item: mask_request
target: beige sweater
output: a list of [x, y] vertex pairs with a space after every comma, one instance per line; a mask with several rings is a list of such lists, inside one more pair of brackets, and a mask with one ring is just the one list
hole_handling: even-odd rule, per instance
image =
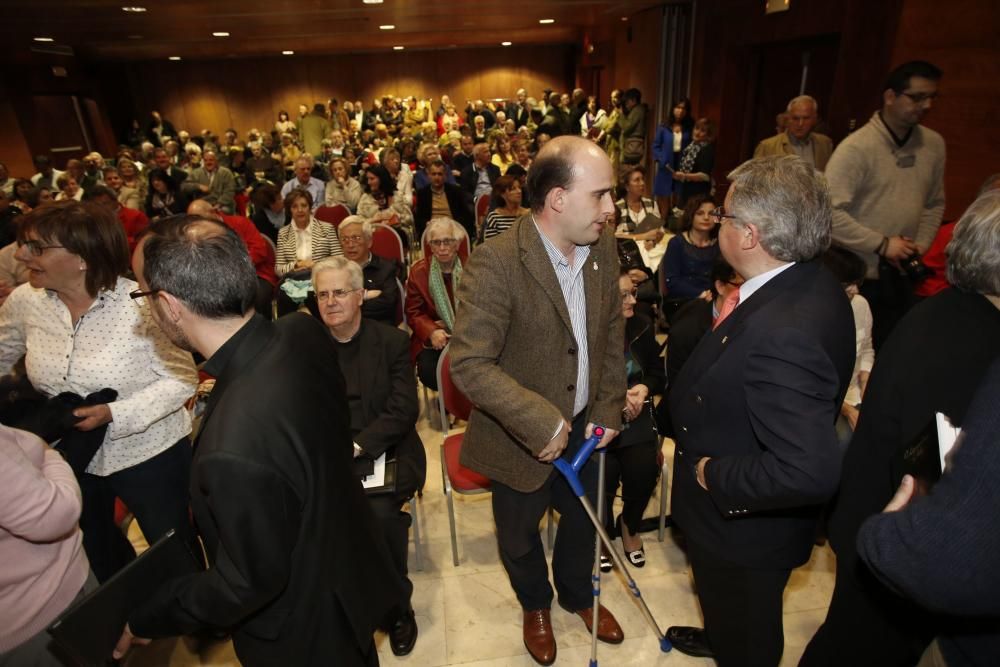
[[934, 239], [941, 221], [945, 200], [943, 179], [945, 160], [945, 142], [939, 133], [918, 124], [902, 148], [898, 147], [876, 112], [869, 122], [838, 145], [827, 166], [825, 173], [829, 186], [833, 208], [833, 241], [850, 249], [866, 260], [868, 278], [877, 278], [878, 257], [875, 253], [885, 237], [900, 235], [913, 239], [921, 251], [925, 251]]

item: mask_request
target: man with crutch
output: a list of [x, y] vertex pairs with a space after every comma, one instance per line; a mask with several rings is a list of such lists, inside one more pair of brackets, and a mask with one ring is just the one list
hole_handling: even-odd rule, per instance
[[[464, 269], [459, 289], [455, 329], [450, 348], [455, 383], [475, 405], [463, 443], [461, 463], [493, 481], [493, 509], [502, 561], [524, 612], [524, 644], [537, 663], [548, 665], [555, 661], [556, 649], [549, 613], [553, 596], [538, 525], [550, 505], [562, 515], [553, 554], [553, 578], [560, 607], [581, 616], [589, 631], [593, 622], [592, 570], [596, 530], [566, 480], [550, 464], [564, 452], [571, 457], [598, 423], [606, 428], [600, 447], [611, 441], [620, 429], [626, 388], [622, 357], [624, 328], [618, 285], [619, 264], [614, 237], [602, 232], [612, 211], [613, 170], [605, 154], [585, 138], [566, 136], [552, 140], [539, 153], [528, 174], [531, 214], [522, 217], [505, 233], [478, 247]], [[611, 644], [623, 641], [623, 632], [611, 612], [600, 606], [597, 621], [598, 638]], [[597, 504], [597, 457], [582, 467], [578, 475], [592, 504]]]

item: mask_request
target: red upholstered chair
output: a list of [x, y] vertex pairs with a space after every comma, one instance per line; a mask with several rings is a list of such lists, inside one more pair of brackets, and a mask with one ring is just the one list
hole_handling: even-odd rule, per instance
[[449, 351], [446, 346], [440, 357], [437, 369], [438, 398], [443, 434], [443, 440], [440, 455], [444, 490], [447, 501], [453, 560], [455, 566], [459, 565], [455, 516], [454, 512], [453, 493], [470, 495], [491, 492], [491, 480], [461, 465], [459, 461], [464, 433], [448, 434], [448, 414], [463, 420], [468, 420], [473, 406], [453, 383], [450, 374], [450, 360]]
[[391, 226], [384, 223], [372, 223], [372, 253], [386, 259], [398, 261], [401, 267], [407, 266], [407, 256], [400, 236]]
[[[470, 240], [466, 231], [462, 227], [458, 252], [459, 257], [464, 265], [467, 261], [470, 250]], [[431, 249], [426, 229], [421, 237], [421, 245], [423, 252], [423, 257], [428, 260], [432, 255]]]
[[317, 220], [331, 224], [336, 228], [347, 217], [351, 214], [349, 209], [342, 204], [337, 204], [333, 206], [320, 206], [313, 212]]
[[481, 194], [475, 201], [475, 221], [477, 234], [481, 235], [480, 231], [485, 221], [485, 218], [489, 210], [489, 206], [491, 199], [491, 194]]

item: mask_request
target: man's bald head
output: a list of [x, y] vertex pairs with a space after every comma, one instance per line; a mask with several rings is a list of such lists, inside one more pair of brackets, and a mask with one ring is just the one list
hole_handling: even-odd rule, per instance
[[196, 216], [213, 221], [221, 222], [222, 218], [219, 210], [214, 204], [204, 198], [192, 201], [187, 208], [187, 214], [191, 216]]
[[532, 211], [536, 213], [543, 209], [547, 195], [553, 188], [571, 189], [574, 181], [579, 172], [593, 165], [608, 162], [607, 155], [591, 141], [578, 136], [564, 135], [550, 140], [540, 149], [529, 170], [526, 187], [530, 194], [529, 205]]

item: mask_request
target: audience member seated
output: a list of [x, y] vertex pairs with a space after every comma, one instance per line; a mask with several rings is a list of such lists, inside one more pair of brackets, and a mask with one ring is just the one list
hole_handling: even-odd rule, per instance
[[402, 161], [401, 152], [392, 147], [382, 150], [380, 157], [380, 163], [394, 180], [396, 185], [396, 190], [395, 194], [400, 203], [405, 203], [408, 207], [412, 207], [413, 195], [413, 177], [409, 165]]
[[16, 231], [18, 220], [23, 213], [19, 206], [13, 206], [12, 197], [5, 191], [0, 189], [0, 247], [13, 243], [16, 238]]
[[426, 234], [432, 250], [432, 257], [419, 260], [411, 267], [406, 288], [406, 321], [412, 332], [410, 349], [411, 359], [416, 365], [418, 377], [423, 385], [437, 391], [436, 371], [439, 358], [454, 329], [455, 311], [455, 297], [462, 272], [462, 264], [458, 254], [458, 247], [462, 232], [461, 226], [450, 218], [434, 218], [428, 223]]
[[507, 169], [515, 160], [510, 139], [504, 133], [498, 133], [494, 135], [491, 150], [492, 154], [491, 163], [498, 168], [501, 176], [506, 174]]
[[8, 168], [4, 163], [0, 163], [0, 190], [9, 197], [13, 195], [13, 190], [16, 179], [11, 177]]
[[271, 315], [271, 303], [278, 281], [275, 271], [275, 253], [250, 220], [242, 216], [224, 214], [219, 207], [204, 199], [199, 199], [192, 202], [187, 210], [188, 214], [219, 221], [237, 233], [246, 247], [257, 278], [257, 291], [254, 305], [256, 312], [269, 319]]
[[253, 209], [251, 220], [261, 234], [269, 239], [276, 245], [279, 231], [287, 222], [284, 200], [280, 195], [278, 187], [271, 183], [262, 183], [253, 189], [252, 195]]
[[528, 213], [528, 209], [522, 206], [523, 196], [523, 191], [520, 180], [510, 175], [503, 175], [494, 184], [492, 196], [492, 204], [493, 208], [486, 217], [482, 231], [482, 240], [487, 240], [504, 232], [512, 225], [517, 218]]
[[716, 221], [712, 214], [716, 207], [715, 201], [706, 196], [698, 196], [691, 199], [685, 207], [681, 223], [681, 232], [669, 241], [659, 269], [660, 291], [664, 299], [664, 310], [668, 318], [683, 303], [692, 299], [711, 300], [711, 281], [710, 276], [713, 264], [719, 256]]
[[[645, 566], [645, 554], [639, 531], [644, 511], [652, 495], [659, 473], [657, 462], [659, 440], [653, 416], [653, 397], [663, 391], [665, 384], [664, 369], [655, 335], [655, 327], [652, 321], [635, 311], [637, 291], [627, 269], [624, 269], [618, 280], [622, 303], [622, 314], [625, 319], [625, 342], [624, 363], [626, 368], [628, 388], [623, 409], [623, 430], [607, 447], [607, 472], [605, 480], [605, 515], [607, 528], [620, 534], [626, 558], [632, 566], [640, 568]], [[622, 513], [612, 522], [613, 502], [620, 482], [622, 489]], [[607, 572], [613, 568], [610, 556], [601, 555], [601, 570]]]
[[232, 171], [219, 165], [217, 154], [213, 151], [205, 151], [202, 156], [203, 166], [193, 169], [185, 183], [193, 185], [204, 195], [212, 195], [222, 211], [230, 215], [234, 213], [235, 207], [235, 196], [237, 189], [236, 181]]
[[404, 244], [408, 246], [412, 239], [414, 243], [419, 243], [419, 238], [414, 238], [413, 214], [410, 203], [396, 192], [396, 181], [381, 164], [372, 164], [365, 172], [365, 191], [359, 200], [356, 213], [372, 222], [382, 222], [389, 223], [395, 215]]
[[453, 155], [451, 160], [452, 174], [455, 178], [460, 178], [466, 168], [473, 164], [474, 160], [474, 142], [471, 134], [462, 134], [459, 143], [460, 150]]
[[326, 194], [326, 186], [321, 180], [312, 176], [313, 160], [307, 155], [303, 155], [294, 161], [294, 177], [283, 185], [281, 191], [281, 196], [284, 200], [293, 189], [299, 189], [307, 191], [311, 198], [313, 212], [324, 202]]
[[[140, 201], [145, 201], [149, 188], [149, 182], [148, 177], [144, 177], [135, 161], [126, 157], [119, 159], [117, 166], [122, 182], [122, 186], [128, 188], [135, 189], [138, 195]], [[175, 176], [175, 182], [180, 183], [185, 179]]]
[[[184, 405], [196, 389], [197, 377], [190, 353], [175, 347], [151, 320], [149, 308], [134, 282], [123, 277], [130, 265], [124, 229], [107, 208], [72, 201], [49, 204], [26, 216], [18, 231], [18, 258], [30, 268], [30, 283], [15, 290], [0, 309], [0, 372], [6, 373], [24, 354], [30, 385], [51, 400], [41, 409], [75, 425], [53, 435], [75, 465], [83, 496], [83, 510], [80, 520], [84, 547], [98, 581], [105, 581], [136, 555], [114, 520], [114, 498], [119, 496], [138, 520], [149, 544], [173, 528], [187, 542], [195, 541], [188, 514], [188, 475], [191, 459], [191, 419]], [[47, 426], [56, 423], [54, 418], [45, 418]]]
[[[925, 465], [940, 467], [935, 414], [943, 413], [954, 426], [963, 429], [974, 392], [1000, 351], [1000, 191], [992, 191], [978, 197], [960, 218], [948, 249], [948, 279], [952, 286], [909, 310], [880, 349], [866, 391], [859, 421], [844, 458], [841, 483], [827, 524], [830, 544], [836, 554], [836, 584], [827, 616], [803, 655], [801, 665], [827, 665], [835, 654], [840, 664], [863, 665], [916, 664], [931, 639], [936, 617], [924, 609], [904, 603], [876, 579], [858, 556], [858, 529], [867, 518], [880, 512], [892, 498], [905, 473], [923, 471]], [[934, 475], [921, 473], [919, 482], [923, 494]]]
[[358, 204], [363, 193], [360, 182], [351, 175], [348, 164], [343, 157], [335, 157], [329, 162], [330, 178], [325, 187], [325, 206], [332, 206], [341, 204], [347, 207], [352, 213], [356, 211]]
[[180, 185], [164, 170], [157, 168], [151, 171], [149, 177], [149, 191], [145, 203], [145, 213], [151, 221], [160, 218], [185, 212], [190, 201], [189, 195], [181, 189]]
[[395, 460], [396, 476], [394, 489], [368, 491], [369, 502], [380, 524], [394, 562], [406, 588], [406, 595], [398, 617], [389, 627], [390, 648], [396, 656], [411, 653], [417, 638], [417, 628], [411, 601], [413, 586], [407, 576], [408, 534], [411, 518], [401, 507], [425, 484], [426, 462], [423, 445], [415, 429], [419, 408], [415, 379], [409, 357], [407, 336], [404, 332], [390, 325], [363, 317], [365, 282], [360, 266], [344, 257], [330, 257], [313, 266], [312, 279], [322, 321], [328, 326], [337, 350], [337, 358], [344, 377], [355, 459], [371, 461], [384, 455], [386, 461]]
[[[417, 152], [418, 161], [420, 165], [418, 169], [413, 175], [413, 186], [415, 191], [427, 185], [430, 181], [427, 171], [428, 166], [438, 160], [442, 160], [441, 151], [438, 146], [432, 143], [426, 143], [421, 145]], [[455, 176], [451, 169], [446, 169], [445, 179], [447, 183], [453, 184], [457, 183]]]
[[360, 216], [354, 215], [348, 217], [340, 223], [338, 230], [344, 256], [356, 263], [362, 268], [365, 292], [362, 312], [366, 320], [374, 320], [393, 326], [398, 325], [401, 312], [401, 296], [397, 282], [400, 268], [396, 261], [380, 257], [371, 252], [373, 233], [371, 224]]
[[38, 155], [33, 158], [34, 167], [39, 171], [32, 176], [30, 180], [32, 185], [36, 187], [45, 187], [53, 191], [57, 189], [56, 180], [65, 172], [55, 169], [52, 164], [51, 159], [46, 155]]
[[500, 170], [496, 165], [492, 164], [488, 145], [484, 143], [478, 143], [473, 148], [473, 162], [464, 167], [460, 178], [460, 185], [474, 202], [483, 194], [490, 195], [494, 183], [500, 176]]
[[163, 148], [159, 148], [154, 151], [154, 160], [155, 168], [161, 169], [173, 178], [176, 183], [180, 184], [188, 177], [188, 173], [177, 166], [167, 150]]
[[275, 256], [275, 266], [277, 277], [282, 280], [278, 297], [278, 315], [284, 315], [294, 311], [303, 303], [311, 290], [309, 283], [310, 272], [314, 263], [328, 256], [344, 254], [334, 226], [317, 220], [312, 214], [313, 204], [310, 193], [302, 189], [292, 189], [284, 199], [286, 215], [292, 221], [279, 230]]
[[644, 196], [646, 183], [645, 178], [645, 169], [641, 167], [632, 167], [626, 170], [622, 180], [622, 188], [625, 195], [614, 204], [620, 212], [620, 221], [616, 232], [635, 233], [639, 225], [649, 215], [662, 218], [657, 205], [651, 198]]
[[856, 335], [856, 358], [852, 377], [845, 396], [837, 423], [837, 431], [840, 444], [845, 450], [857, 425], [859, 412], [875, 357], [872, 337], [873, 321], [870, 307], [866, 299], [859, 292], [859, 288], [865, 277], [866, 266], [863, 260], [854, 253], [844, 248], [835, 246], [830, 248], [821, 258], [824, 264], [844, 287], [852, 306]]
[[63, 201], [70, 200], [81, 201], [83, 196], [83, 190], [79, 185], [75, 177], [69, 173], [65, 173], [57, 179], [57, 187], [59, 191], [55, 198], [56, 201]]
[[684, 149], [677, 169], [674, 174], [674, 179], [679, 191], [679, 205], [683, 207], [691, 197], [699, 195], [708, 195], [712, 188], [712, 180], [711, 175], [715, 165], [714, 125], [708, 118], [701, 118], [694, 124], [691, 143]]
[[471, 207], [465, 192], [456, 184], [447, 182], [447, 166], [438, 158], [427, 166], [427, 184], [416, 191], [416, 207], [414, 217], [416, 238], [421, 238], [430, 219], [441, 217], [451, 218], [459, 222], [472, 239], [475, 234], [475, 225]]
[[5, 565], [0, 593], [0, 665], [62, 666], [65, 658], [46, 629], [67, 607], [97, 588], [97, 582], [90, 570], [82, 545], [83, 538], [78, 522], [82, 510], [81, 492], [72, 470], [61, 455], [33, 434], [0, 425], [0, 559]]
[[268, 152], [264, 146], [259, 144], [251, 146], [251, 155], [246, 162], [246, 171], [248, 184], [267, 182], [274, 184], [281, 184], [284, 180], [284, 172], [279, 161], [274, 159]]
[[115, 194], [118, 201], [126, 208], [136, 210], [141, 210], [143, 203], [140, 199], [138, 191], [134, 188], [125, 187], [116, 167], [108, 166], [103, 168], [102, 172], [103, 178], [103, 184], [110, 188]]
[[83, 200], [95, 203], [106, 208], [115, 215], [125, 232], [130, 254], [134, 249], [140, 235], [145, 231], [149, 224], [149, 220], [145, 214], [140, 211], [127, 208], [122, 205], [111, 188], [103, 185], [96, 185], [85, 193]]

